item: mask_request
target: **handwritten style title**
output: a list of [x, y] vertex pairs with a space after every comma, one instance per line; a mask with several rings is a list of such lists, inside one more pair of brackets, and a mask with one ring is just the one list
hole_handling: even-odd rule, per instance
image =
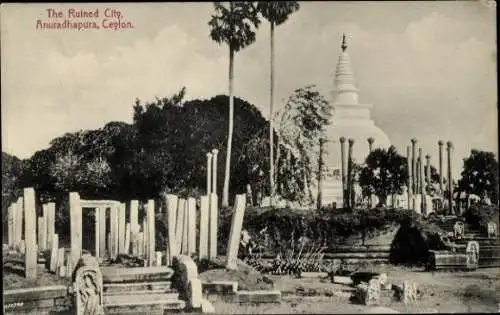
[[78, 30], [96, 30], [103, 29], [117, 31], [125, 29], [132, 29], [136, 26], [130, 21], [126, 20], [124, 15], [121, 10], [114, 8], [107, 8], [103, 10], [98, 9], [90, 10], [70, 8], [66, 12], [51, 8], [46, 9], [47, 19], [43, 20], [38, 19], [36, 22], [36, 29], [39, 30], [65, 29]]

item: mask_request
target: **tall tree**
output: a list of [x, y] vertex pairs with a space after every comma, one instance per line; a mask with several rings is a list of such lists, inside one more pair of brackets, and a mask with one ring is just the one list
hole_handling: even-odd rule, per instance
[[227, 146], [225, 172], [222, 202], [222, 206], [229, 206], [229, 201], [230, 165], [234, 118], [234, 99], [233, 92], [234, 70], [234, 54], [249, 45], [255, 42], [256, 37], [255, 31], [260, 23], [256, 6], [253, 2], [229, 2], [228, 4], [215, 2], [214, 5], [215, 12], [208, 23], [210, 27], [210, 36], [215, 42], [228, 44], [229, 50], [229, 125]]
[[366, 166], [363, 167], [359, 175], [359, 183], [364, 192], [374, 192], [379, 200], [379, 204], [376, 206], [385, 206], [388, 195], [402, 193], [402, 188], [405, 184], [408, 178], [407, 165], [407, 160], [397, 152], [394, 146], [390, 146], [388, 150], [382, 149], [376, 149], [371, 152], [366, 159]]
[[289, 16], [300, 8], [298, 2], [294, 1], [260, 1], [257, 6], [258, 10], [262, 15], [270, 24], [270, 100], [270, 112], [269, 117], [270, 123], [269, 130], [270, 144], [269, 142], [270, 154], [270, 205], [273, 206], [273, 202], [275, 190], [274, 183], [274, 137], [273, 118], [274, 96], [274, 32], [275, 26], [279, 26], [287, 21]]
[[461, 174], [462, 176], [459, 182], [458, 189], [469, 194], [474, 194], [484, 199], [488, 196], [495, 205], [498, 201], [498, 187], [499, 183], [498, 178], [498, 162], [495, 157], [494, 153], [472, 149], [470, 156], [464, 159], [463, 170]]
[[297, 163], [301, 171], [301, 175], [304, 181], [304, 186], [311, 199], [312, 195], [310, 188], [313, 175], [319, 168], [314, 166], [318, 164], [319, 149], [319, 139], [325, 136], [325, 130], [331, 115], [331, 104], [317, 91], [315, 86], [311, 85], [295, 90], [289, 98], [281, 112], [278, 131], [280, 142], [294, 154], [298, 159]]

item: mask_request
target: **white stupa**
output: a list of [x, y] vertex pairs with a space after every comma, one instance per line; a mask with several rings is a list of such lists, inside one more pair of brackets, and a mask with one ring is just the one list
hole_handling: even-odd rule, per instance
[[344, 34], [341, 47], [342, 51], [338, 59], [334, 81], [334, 88], [331, 93], [333, 108], [333, 113], [332, 118], [327, 130], [328, 140], [324, 157], [325, 165], [329, 171], [325, 177], [323, 185], [322, 205], [331, 205], [334, 201], [338, 207], [342, 207], [343, 203], [343, 197], [341, 175], [341, 150], [340, 137], [346, 138], [345, 147], [345, 160], [347, 166], [348, 139], [354, 139], [353, 152], [353, 158], [355, 163], [363, 163], [369, 153], [369, 148], [368, 139], [373, 138], [372, 149], [379, 148], [387, 149], [391, 144], [387, 135], [377, 126], [370, 116], [371, 104], [360, 104], [358, 100], [358, 94], [359, 90], [356, 85], [354, 74], [351, 68], [349, 56], [346, 51], [347, 47]]

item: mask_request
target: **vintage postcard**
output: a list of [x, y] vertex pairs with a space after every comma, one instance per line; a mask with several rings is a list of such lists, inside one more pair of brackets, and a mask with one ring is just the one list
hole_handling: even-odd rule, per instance
[[1, 5], [1, 65], [3, 314], [162, 314], [178, 312], [243, 314], [292, 313], [426, 313], [499, 312], [500, 268], [496, 0], [464, 1], [303, 1], [135, 3], [5, 3]]

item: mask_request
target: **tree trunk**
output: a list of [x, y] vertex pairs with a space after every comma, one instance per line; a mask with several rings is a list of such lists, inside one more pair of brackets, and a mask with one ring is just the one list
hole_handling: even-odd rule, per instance
[[222, 207], [229, 207], [229, 193], [230, 171], [230, 162], [231, 158], [232, 138], [233, 134], [234, 114], [234, 102], [233, 91], [234, 69], [234, 50], [230, 46], [229, 63], [229, 123], [228, 138], [226, 158], [226, 162], [224, 184], [223, 190]]
[[274, 22], [271, 21], [270, 26], [270, 43], [271, 47], [270, 76], [270, 110], [269, 125], [270, 147], [270, 205], [272, 208], [273, 204], [274, 196], [275, 192], [274, 187], [274, 165], [273, 161], [274, 145], [273, 117], [274, 89]]

